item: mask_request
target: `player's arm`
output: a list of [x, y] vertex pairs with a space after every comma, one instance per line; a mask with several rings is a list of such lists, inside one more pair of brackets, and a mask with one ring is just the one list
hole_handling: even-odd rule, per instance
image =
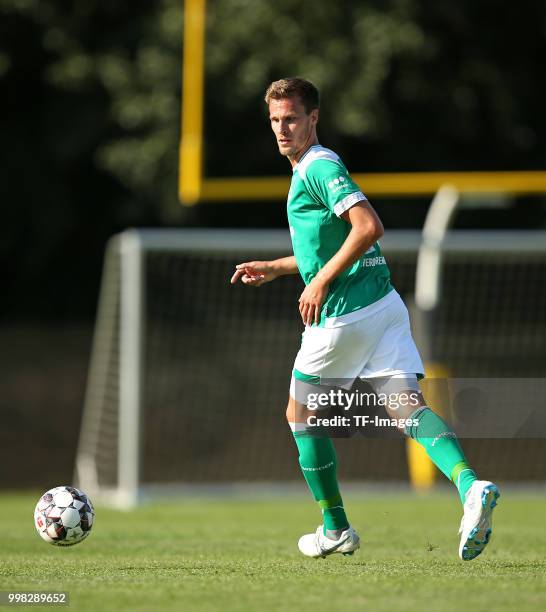
[[352, 206], [340, 216], [351, 225], [351, 229], [346, 239], [339, 250], [319, 271], [301, 294], [299, 301], [299, 310], [305, 325], [319, 322], [321, 307], [327, 295], [330, 283], [342, 272], [351, 265], [383, 235], [384, 231], [382, 223], [372, 207], [367, 200], [362, 200]]
[[231, 279], [231, 283], [234, 284], [240, 279], [242, 283], [249, 286], [258, 287], [265, 283], [273, 280], [280, 276], [292, 274], [297, 274], [298, 270], [294, 256], [289, 256], [269, 261], [254, 261], [241, 263], [236, 265], [236, 269]]

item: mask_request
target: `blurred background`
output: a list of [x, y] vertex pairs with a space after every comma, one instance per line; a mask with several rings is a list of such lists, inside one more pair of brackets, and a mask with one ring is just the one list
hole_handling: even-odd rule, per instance
[[[1, 194], [0, 253], [3, 275], [0, 309], [0, 449], [0, 486], [11, 488], [60, 484], [72, 480], [106, 243], [111, 236], [129, 227], [285, 228], [284, 200], [231, 201], [182, 206], [178, 199], [178, 162], [180, 134], [183, 0], [110, 0], [0, 0], [0, 64]], [[518, 2], [415, 0], [317, 2], [309, 0], [209, 0], [206, 19], [204, 175], [212, 177], [289, 175], [287, 161], [279, 157], [269, 127], [262, 95], [271, 80], [301, 74], [320, 87], [323, 101], [319, 131], [321, 143], [338, 151], [351, 172], [483, 171], [545, 170], [546, 90], [544, 75], [546, 56], [546, 3], [536, 0]], [[455, 229], [546, 229], [546, 194], [503, 196], [502, 207], [465, 207], [455, 218]], [[432, 198], [390, 198], [373, 200], [387, 230], [421, 229]], [[55, 465], [55, 483], [45, 483], [38, 465]], [[544, 285], [544, 268], [532, 282]], [[295, 468], [282, 476], [299, 478]], [[534, 356], [544, 364], [544, 352]]]

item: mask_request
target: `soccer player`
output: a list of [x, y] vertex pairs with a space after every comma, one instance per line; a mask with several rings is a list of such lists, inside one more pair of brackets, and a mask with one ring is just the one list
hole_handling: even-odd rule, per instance
[[319, 92], [311, 82], [301, 78], [289, 78], [272, 82], [265, 95], [271, 125], [281, 155], [287, 157], [294, 171], [286, 205], [294, 255], [270, 261], [251, 261], [238, 264], [231, 280], [252, 287], [258, 287], [283, 275], [300, 273], [306, 285], [299, 299], [299, 311], [305, 327], [301, 347], [295, 359], [286, 413], [299, 453], [299, 462], [308, 485], [322, 511], [323, 522], [314, 533], [303, 535], [297, 544], [304, 555], [317, 558], [334, 553], [351, 554], [361, 546], [359, 537], [347, 519], [336, 476], [336, 453], [330, 436], [311, 431], [309, 415], [319, 415], [308, 408], [309, 389], [323, 390], [333, 384], [348, 388], [358, 377], [372, 385], [374, 391], [392, 397], [412, 396], [416, 401], [390, 404], [385, 407], [390, 417], [409, 419], [409, 425], [399, 429], [422, 445], [433, 462], [457, 487], [464, 510], [460, 531], [459, 557], [464, 560], [475, 559], [488, 544], [492, 527], [491, 513], [499, 496], [498, 486], [488, 481], [480, 481], [468, 463], [456, 437], [449, 427], [426, 403], [419, 389], [418, 380], [424, 376], [424, 368], [410, 332], [408, 311], [391, 283], [389, 271], [377, 241], [383, 234], [382, 223], [365, 196], [354, 182], [337, 154], [319, 144], [317, 134], [319, 115]]

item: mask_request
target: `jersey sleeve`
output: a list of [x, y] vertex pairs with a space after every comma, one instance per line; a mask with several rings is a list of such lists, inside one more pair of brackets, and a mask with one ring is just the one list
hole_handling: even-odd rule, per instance
[[330, 160], [316, 160], [307, 167], [305, 181], [311, 194], [339, 217], [344, 212], [360, 201], [364, 201], [367, 199], [358, 186], [351, 178], [343, 164]]

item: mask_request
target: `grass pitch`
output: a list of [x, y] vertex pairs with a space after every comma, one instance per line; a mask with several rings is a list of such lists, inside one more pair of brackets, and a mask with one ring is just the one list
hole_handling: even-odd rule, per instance
[[337, 555], [323, 560], [303, 559], [295, 546], [300, 535], [315, 528], [321, 518], [310, 498], [288, 497], [245, 501], [238, 499], [195, 499], [149, 505], [129, 514], [98, 508], [92, 535], [77, 547], [57, 548], [42, 541], [33, 529], [33, 510], [40, 493], [33, 494], [0, 495], [0, 590], [37, 591], [69, 591], [71, 609], [100, 611], [117, 610], [139, 611], [184, 610], [363, 610], [517, 610], [546, 609], [546, 497], [504, 492], [494, 516], [494, 539], [484, 553], [473, 562], [460, 562], [457, 556], [460, 507], [455, 492], [420, 497], [400, 494], [372, 495], [368, 497], [346, 495], [346, 505], [352, 522], [362, 537], [362, 548], [352, 557]]

